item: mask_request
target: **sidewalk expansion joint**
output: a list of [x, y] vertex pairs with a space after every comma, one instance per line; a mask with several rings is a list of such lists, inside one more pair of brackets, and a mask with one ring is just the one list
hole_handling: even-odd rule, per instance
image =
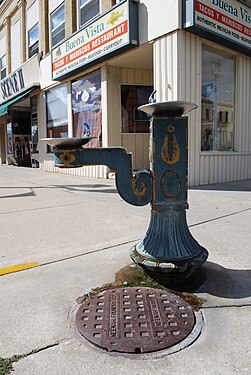
[[[43, 263], [40, 264], [36, 262], [31, 268], [31, 266], [27, 267], [16, 267], [21, 265], [19, 265], [7, 267], [6, 269], [0, 269], [0, 277], [2, 276], [9, 275], [13, 273], [22, 272], [28, 270], [32, 268], [37, 268], [57, 263], [77, 258], [87, 255], [93, 254], [104, 251], [114, 248], [133, 243], [134, 243], [140, 240], [138, 239], [134, 240], [126, 241], [125, 242], [118, 244], [116, 244], [99, 249], [98, 249], [84, 253], [79, 254], [68, 257], [63, 258]], [[15, 271], [9, 272], [4, 271], [15, 267]], [[3, 271], [2, 273], [1, 275], [1, 271]]]
[[86, 202], [80, 203], [75, 203], [69, 204], [59, 205], [44, 207], [40, 207], [28, 209], [25, 209], [13, 211], [0, 212], [0, 215], [12, 214], [28, 212], [33, 211], [37, 211], [41, 210], [52, 209], [66, 207], [76, 206], [85, 205], [90, 203], [94, 203], [94, 201], [90, 201]]
[[200, 223], [197, 223], [189, 225], [189, 228], [201, 225], [207, 223], [208, 223], [219, 220], [232, 216], [239, 214], [244, 212], [251, 211], [251, 207], [240, 211], [238, 211], [228, 214], [224, 215], [214, 218], [199, 222]]
[[231, 305], [227, 305], [215, 306], [203, 306], [202, 305], [201, 310], [211, 309], [215, 309], [230, 308], [236, 308], [251, 307], [251, 303], [246, 303], [248, 304], [233, 305], [235, 304]]
[[73, 259], [81, 257], [87, 255], [93, 254], [111, 249], [112, 248], [114, 248], [129, 244], [139, 241], [139, 239], [135, 239], [133, 240], [127, 241], [117, 244], [112, 245], [99, 249], [94, 250], [79, 254], [71, 256], [56, 260], [39, 264], [38, 268], [39, 267], [40, 267], [56, 263]]
[[0, 374], [9, 374], [14, 370], [13, 368], [13, 364], [34, 354], [36, 354], [40, 352], [54, 347], [59, 345], [66, 340], [62, 340], [52, 344], [50, 344], [45, 347], [37, 349], [35, 349], [30, 352], [26, 354], [18, 355], [14, 355], [11, 357], [6, 358], [0, 357]]
[[[139, 241], [141, 239], [137, 238], [139, 239], [135, 239], [127, 241], [105, 247], [98, 249], [86, 252], [55, 260], [39, 264], [32, 268], [35, 268], [57, 263], [81, 257], [83, 256], [97, 253], [121, 246], [134, 243]], [[251, 211], [251, 207], [246, 209], [229, 214], [207, 220], [197, 223], [189, 225], [189, 228], [212, 222], [218, 220], [235, 215], [239, 214], [244, 212]], [[27, 270], [25, 269], [21, 269], [16, 271], [17, 272], [22, 272]], [[15, 211], [16, 212], [25, 212], [23, 211]], [[37, 208], [40, 209], [47, 209], [45, 208]], [[55, 208], [53, 207], [46, 207], [49, 208]], [[57, 206], [60, 207], [64, 207], [62, 206]], [[34, 210], [38, 210], [36, 209], [31, 209]], [[72, 204], [75, 205], [77, 204]], [[67, 206], [69, 205], [64, 205]]]
[[27, 357], [31, 355], [36, 354], [42, 351], [52, 348], [61, 344], [64, 340], [60, 340], [62, 341], [57, 341], [56, 343], [50, 344], [44, 347], [35, 349], [30, 352], [29, 353], [24, 356]]

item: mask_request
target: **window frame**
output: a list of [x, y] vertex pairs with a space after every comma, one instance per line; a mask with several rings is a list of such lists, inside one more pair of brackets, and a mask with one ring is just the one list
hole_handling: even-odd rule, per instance
[[[27, 36], [28, 48], [27, 47], [28, 58], [30, 58], [35, 55], [35, 54], [39, 52], [39, 24], [38, 22], [32, 26], [27, 32]], [[37, 38], [33, 44], [30, 43], [30, 33], [36, 26], [37, 28]], [[33, 51], [32, 48], [37, 44], [36, 48]]]
[[[7, 57], [6, 53], [4, 54], [0, 57], [0, 80], [4, 80], [2, 79], [6, 78], [7, 74]], [[5, 56], [5, 65], [3, 69], [2, 65], [2, 62], [4, 58]], [[4, 75], [3, 73], [4, 71]]]
[[79, 14], [78, 18], [79, 28], [83, 28], [84, 26], [85, 25], [96, 18], [98, 16], [101, 14], [101, 0], [98, 0], [99, 4], [99, 12], [92, 17], [85, 21], [86, 22], [81, 23], [81, 13], [82, 9], [93, 1], [94, 0], [87, 0], [81, 7], [81, 0], [77, 0], [78, 2], [78, 10]]
[[[150, 131], [150, 125], [149, 118], [147, 119], [139, 119], [141, 118], [136, 119], [135, 113], [135, 109], [137, 110], [138, 106], [145, 104], [147, 104], [149, 97], [152, 93], [154, 90], [154, 85], [152, 84], [144, 84], [132, 83], [134, 84], [126, 83], [121, 83], [120, 86], [120, 96], [121, 116], [121, 134], [133, 134], [137, 135], [142, 134], [148, 134]], [[123, 115], [122, 110], [122, 88], [124, 87], [136, 87], [134, 88], [143, 87], [152, 89], [150, 90], [149, 91], [149, 95], [147, 99], [147, 102], [145, 102], [141, 104], [133, 104], [131, 107], [132, 110], [131, 117], [132, 118], [134, 131], [124, 131]], [[148, 131], [136, 131], [137, 129], [137, 125], [142, 127], [143, 123], [147, 124], [148, 128], [143, 128]], [[148, 117], [148, 115], [144, 114], [145, 117]], [[142, 114], [140, 112], [139, 114], [143, 115], [143, 111]]]
[[[236, 151], [235, 137], [236, 127], [236, 116], [235, 118], [237, 104], [236, 100], [237, 86], [237, 53], [224, 47], [220, 48], [220, 46], [210, 43], [203, 42], [201, 45], [201, 103], [200, 101], [201, 109], [201, 125], [200, 129], [201, 133], [201, 137], [200, 152], [204, 154], [205, 153], [211, 154], [213, 153], [217, 153], [221, 154], [225, 152], [229, 154]], [[233, 83], [232, 104], [232, 113], [226, 113], [226, 109], [220, 108], [224, 105], [219, 103], [223, 100], [219, 97], [218, 107], [218, 111], [215, 116], [217, 119], [217, 124], [232, 123], [232, 146], [227, 149], [221, 148], [224, 143], [220, 144], [218, 137], [216, 142], [218, 146], [216, 149], [214, 146], [210, 149], [203, 149], [202, 141], [204, 136], [202, 128], [203, 122], [203, 65], [203, 51], [205, 50], [221, 57], [226, 58], [233, 61], [233, 70], [232, 68], [233, 80], [230, 81]], [[211, 107], [210, 111], [210, 115], [213, 121], [214, 117], [214, 113], [211, 113]], [[217, 128], [218, 131], [218, 125]]]
[[[54, 47], [64, 39], [66, 35], [65, 32], [65, 1], [64, 1], [56, 7], [50, 14], [50, 43], [52, 49]], [[64, 20], [60, 23], [59, 24], [56, 28], [52, 29], [52, 18], [55, 13], [59, 11], [62, 6], [64, 9]], [[57, 35], [61, 32], [64, 31], [64, 36], [59, 40], [55, 43], [53, 43], [53, 38], [56, 36], [53, 36], [53, 32], [55, 32], [55, 30], [60, 29], [60, 28], [63, 24], [64, 26], [63, 30], [58, 31], [60, 32], [54, 33]]]
[[[67, 96], [68, 90], [68, 88], [67, 83], [63, 83], [46, 91], [46, 128], [47, 136], [50, 138], [68, 138], [69, 130], [68, 106]], [[66, 109], [65, 114], [61, 117], [56, 117], [49, 119], [49, 107], [48, 103], [52, 103], [53, 101], [49, 101], [48, 100], [48, 96], [57, 90], [61, 90], [59, 89], [65, 90], [66, 104]], [[59, 120], [63, 119], [65, 121], [60, 122], [58, 125], [54, 126], [48, 126], [49, 124], [54, 122], [55, 119], [59, 119]], [[55, 98], [54, 102], [60, 100], [60, 95], [55, 95], [56, 100]], [[52, 152], [52, 147], [48, 145], [48, 151], [46, 152]], [[52, 133], [54, 133], [54, 132], [58, 133], [61, 135], [55, 137]], [[52, 130], [54, 129], [55, 131]], [[66, 135], [67, 132], [67, 137]]]

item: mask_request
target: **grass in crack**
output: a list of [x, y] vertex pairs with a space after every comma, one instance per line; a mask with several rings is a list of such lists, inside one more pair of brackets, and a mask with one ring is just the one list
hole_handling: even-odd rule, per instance
[[15, 355], [12, 357], [8, 358], [4, 358], [0, 357], [0, 375], [6, 375], [11, 373], [12, 370], [13, 372], [13, 363], [16, 362], [25, 357], [25, 355]]
[[56, 342], [56, 343], [48, 345], [48, 346], [33, 350], [27, 354], [19, 355], [15, 355], [12, 357], [8, 358], [4, 358], [0, 357], [0, 375], [5, 375], [9, 374], [14, 370], [13, 367], [13, 363], [18, 362], [18, 361], [27, 357], [33, 354], [35, 354], [41, 352], [41, 351], [49, 349], [60, 344], [60, 342]]

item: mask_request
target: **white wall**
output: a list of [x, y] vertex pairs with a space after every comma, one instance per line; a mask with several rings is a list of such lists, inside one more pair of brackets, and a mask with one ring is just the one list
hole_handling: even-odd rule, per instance
[[6, 38], [5, 36], [1, 38], [0, 41], [0, 57], [1, 57], [6, 54]]
[[51, 69], [51, 54], [49, 54], [49, 55], [42, 59], [40, 63], [40, 83], [41, 89], [43, 89], [52, 85], [56, 83], [56, 81], [52, 81], [51, 76], [52, 76]]
[[21, 64], [21, 33], [20, 20], [18, 20], [11, 28], [11, 70], [13, 71], [17, 69]]
[[178, 0], [140, 0], [139, 5], [139, 40], [140, 44], [147, 42], [178, 29], [180, 27], [181, 15], [181, 8], [182, 2]]
[[50, 13], [57, 8], [60, 4], [64, 2], [63, 0], [51, 0], [47, 1], [49, 2], [49, 13]]
[[37, 23], [38, 23], [39, 19], [39, 5], [37, 0], [27, 9], [27, 22], [26, 29], [29, 30]]

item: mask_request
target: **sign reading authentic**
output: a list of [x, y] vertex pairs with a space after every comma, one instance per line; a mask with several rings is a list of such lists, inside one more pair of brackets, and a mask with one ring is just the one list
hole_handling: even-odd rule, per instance
[[251, 54], [251, 9], [236, 0], [190, 0], [184, 1], [184, 18], [183, 26], [184, 28], [213, 40], [219, 41], [219, 38], [239, 46], [239, 49], [244, 53]]
[[52, 79], [56, 80], [63, 76], [67, 75], [72, 71], [92, 62], [110, 57], [111, 54], [123, 48], [130, 48], [138, 44], [137, 11], [137, 3], [128, 0], [113, 8], [107, 13], [100, 17], [90, 24], [73, 35], [51, 51], [52, 61]]

